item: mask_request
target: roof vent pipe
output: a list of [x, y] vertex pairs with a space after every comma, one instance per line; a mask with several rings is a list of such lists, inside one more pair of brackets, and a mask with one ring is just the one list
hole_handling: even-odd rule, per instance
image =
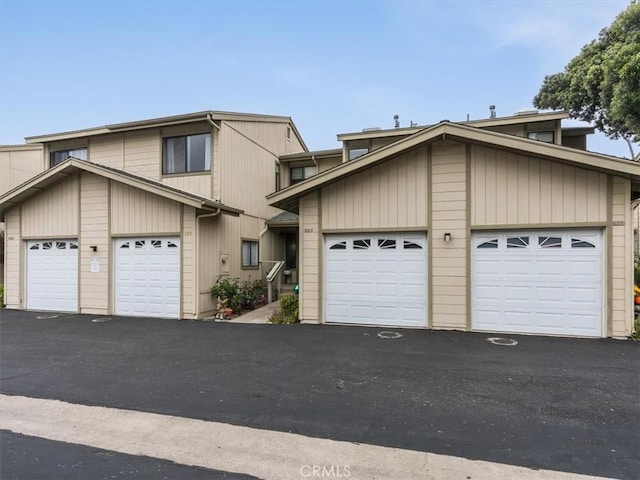
[[399, 115], [395, 114], [393, 118], [395, 123], [395, 128], [399, 128], [400, 126]]
[[495, 105], [491, 105], [489, 106], [490, 114], [490, 118], [496, 118], [496, 109]]

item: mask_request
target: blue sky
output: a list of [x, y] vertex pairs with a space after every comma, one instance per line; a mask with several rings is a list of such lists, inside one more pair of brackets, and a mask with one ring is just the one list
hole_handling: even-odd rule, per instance
[[[392, 128], [394, 114], [399, 114], [402, 127], [413, 121], [423, 125], [446, 119], [454, 121], [489, 117], [488, 105], [495, 103], [499, 117], [529, 107], [545, 75], [557, 72], [625, 8], [629, 0], [585, 1], [233, 1], [22, 1], [0, 0], [0, 144], [23, 143], [23, 137], [210, 109], [292, 116], [310, 149], [336, 148], [336, 134], [372, 127]], [[629, 157], [628, 145], [597, 135], [590, 138], [589, 150]]]

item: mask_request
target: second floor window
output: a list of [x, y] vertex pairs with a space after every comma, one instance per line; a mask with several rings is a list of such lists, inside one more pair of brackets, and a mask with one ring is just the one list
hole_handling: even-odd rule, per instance
[[200, 134], [165, 138], [163, 148], [163, 174], [169, 174], [199, 172], [209, 171], [211, 167], [211, 134]]
[[316, 170], [315, 166], [311, 166], [307, 167], [290, 167], [290, 184], [292, 185], [301, 182], [310, 177], [316, 174]]
[[546, 131], [542, 132], [528, 132], [527, 134], [527, 138], [536, 140], [541, 141], [547, 143], [554, 143], [554, 132], [552, 131]]
[[87, 160], [87, 148], [78, 148], [74, 149], [70, 149], [64, 150], [54, 151], [50, 153], [50, 166], [53, 167], [61, 163], [71, 157], [82, 160]]
[[368, 153], [369, 153], [369, 149], [364, 147], [362, 148], [352, 148], [348, 150], [348, 157], [349, 161], [353, 160]]

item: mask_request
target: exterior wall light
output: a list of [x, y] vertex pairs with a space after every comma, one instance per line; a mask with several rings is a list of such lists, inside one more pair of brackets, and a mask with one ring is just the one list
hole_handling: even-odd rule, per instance
[[448, 233], [444, 233], [444, 241], [448, 243], [449, 241], [450, 243], [452, 236], [451, 238], [451, 233], [447, 232]]
[[93, 252], [97, 252], [97, 249], [98, 247], [94, 245], [95, 246], [90, 246], [90, 248]]

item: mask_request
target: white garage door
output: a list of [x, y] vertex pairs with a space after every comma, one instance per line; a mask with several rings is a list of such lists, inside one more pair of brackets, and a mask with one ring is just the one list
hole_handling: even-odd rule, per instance
[[426, 257], [426, 236], [422, 234], [360, 234], [356, 235], [327, 235], [325, 239], [325, 264], [326, 320], [331, 323], [343, 323], [419, 327], [426, 327]]
[[474, 234], [472, 244], [472, 293], [473, 329], [486, 331], [602, 337], [603, 301], [602, 272], [603, 266], [602, 234], [598, 231], [565, 231], [490, 233]]
[[157, 238], [136, 238], [116, 239], [115, 244], [115, 311], [116, 315], [170, 318], [178, 318], [180, 314], [180, 248], [179, 237], [159, 237]]
[[33, 310], [72, 312], [78, 312], [78, 243], [74, 240], [45, 240], [27, 242], [26, 291], [26, 308]]

